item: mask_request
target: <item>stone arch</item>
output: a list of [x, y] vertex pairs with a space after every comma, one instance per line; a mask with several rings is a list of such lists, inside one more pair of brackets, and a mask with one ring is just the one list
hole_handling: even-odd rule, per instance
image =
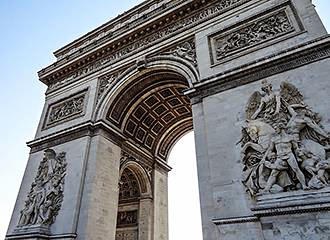
[[119, 175], [120, 179], [125, 169], [128, 169], [135, 174], [135, 176], [139, 184], [139, 188], [141, 195], [141, 197], [152, 197], [152, 193], [150, 181], [151, 180], [149, 176], [148, 175], [147, 170], [138, 163], [134, 161], [127, 160], [122, 163], [120, 167]]
[[137, 61], [138, 67], [130, 68], [122, 74], [104, 96], [97, 107], [96, 120], [102, 120], [108, 123], [114, 130], [123, 135], [124, 139], [133, 139], [135, 145], [144, 147], [153, 156], [157, 157], [162, 160], [166, 161], [170, 151], [178, 139], [192, 129], [192, 113], [190, 100], [185, 96], [183, 92], [191, 87], [198, 79], [198, 71], [187, 61], [176, 57], [166, 56], [159, 56], [145, 60]]
[[97, 104], [96, 109], [93, 115], [93, 118], [95, 121], [100, 120], [105, 118], [106, 112], [114, 97], [119, 93], [121, 88], [132, 82], [140, 76], [149, 72], [160, 70], [170, 70], [179, 74], [183, 76], [186, 80], [190, 89], [193, 85], [199, 81], [199, 73], [195, 66], [190, 62], [186, 60], [181, 58], [168, 55], [163, 56], [158, 56], [142, 60], [144, 65], [142, 70], [137, 67], [138, 66], [133, 66], [122, 72], [112, 87], [108, 89], [104, 95]]

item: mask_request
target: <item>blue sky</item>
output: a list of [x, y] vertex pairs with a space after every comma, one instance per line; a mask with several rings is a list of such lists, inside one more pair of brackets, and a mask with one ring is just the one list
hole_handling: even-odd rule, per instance
[[[3, 239], [8, 223], [28, 157], [28, 149], [24, 143], [33, 139], [44, 102], [44, 93], [46, 89], [44, 85], [38, 81], [37, 71], [55, 61], [52, 52], [107, 21], [142, 1], [132, 0], [113, 1], [107, 0], [20, 0], [0, 0], [0, 22], [1, 36], [0, 41], [1, 91], [0, 95], [1, 113], [0, 123], [2, 136], [0, 140], [1, 167], [0, 172], [0, 239]], [[319, 0], [314, 2], [326, 26], [330, 29], [330, 17], [328, 17], [330, 6], [330, 0]], [[190, 133], [187, 145], [182, 144], [175, 147], [176, 152], [194, 144]], [[175, 232], [175, 238], [171, 236], [171, 240], [182, 239], [179, 233]], [[182, 216], [183, 220], [187, 220], [186, 216]]]

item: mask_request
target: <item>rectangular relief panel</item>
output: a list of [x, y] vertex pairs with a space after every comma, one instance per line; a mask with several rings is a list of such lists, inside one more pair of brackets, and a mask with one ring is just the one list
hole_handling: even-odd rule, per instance
[[269, 9], [250, 18], [233, 25], [229, 26], [218, 32], [209, 36], [209, 41], [211, 61], [212, 66], [220, 64], [250, 53], [257, 50], [274, 44], [280, 41], [282, 41], [301, 33], [304, 28], [298, 18], [293, 6], [288, 1], [280, 5], [275, 8]]
[[43, 130], [54, 126], [59, 124], [82, 116], [85, 114], [85, 110], [87, 101], [87, 95], [88, 89], [79, 92], [64, 99], [62, 99], [56, 102], [49, 105], [47, 111], [46, 116], [43, 127]]

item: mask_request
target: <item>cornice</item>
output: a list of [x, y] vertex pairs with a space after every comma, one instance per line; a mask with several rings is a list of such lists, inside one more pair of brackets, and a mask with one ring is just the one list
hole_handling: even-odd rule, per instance
[[170, 10], [162, 15], [154, 18], [146, 24], [140, 26], [132, 31], [127, 31], [122, 35], [112, 40], [108, 40], [102, 45], [95, 47], [92, 52], [86, 53], [82, 51], [80, 56], [73, 59], [62, 59], [56, 62], [52, 65], [38, 72], [41, 81], [48, 85], [53, 84], [64, 79], [72, 79], [77, 78], [76, 73], [79, 76], [85, 72], [91, 72], [96, 71], [108, 66], [139, 52], [162, 41], [211, 19], [252, 0], [237, 0], [233, 1], [223, 0], [218, 1], [212, 0], [189, 0]]
[[64, 129], [36, 139], [32, 141], [27, 142], [27, 146], [31, 148], [30, 153], [38, 152], [44, 149], [49, 148], [77, 139], [88, 136], [91, 137], [97, 135], [101, 135], [120, 146], [126, 139], [123, 135], [110, 126], [106, 123], [102, 121], [99, 121], [95, 123], [91, 121], [86, 121], [86, 122], [79, 124], [69, 128]]
[[[121, 27], [110, 34], [109, 33], [98, 39], [89, 35], [97, 35], [97, 33], [101, 33], [104, 29], [103, 25], [85, 36], [62, 48], [54, 53], [59, 56], [61, 50], [77, 48], [73, 53], [66, 53], [65, 57], [58, 58], [56, 62], [42, 69], [38, 73], [40, 80], [45, 83], [43, 79], [45, 76], [61, 67], [76, 61], [84, 59], [84, 62], [78, 64], [78, 68], [85, 63], [90, 63], [102, 56], [103, 57], [109, 53], [119, 49], [126, 45], [159, 29], [168, 23], [177, 20], [172, 18], [163, 19], [165, 15], [167, 15], [188, 4], [197, 0], [177, 0], [166, 4], [167, 7], [162, 7], [159, 13], [150, 17], [142, 18], [142, 23], [137, 19], [129, 24]], [[91, 43], [84, 46], [79, 47], [79, 42], [86, 40], [90, 39]], [[96, 54], [89, 56], [88, 60], [86, 56], [92, 52], [96, 50]], [[116, 19], [115, 17], [113, 24], [118, 23], [121, 19]], [[109, 25], [108, 28], [111, 28], [112, 21], [104, 25]], [[203, 2], [209, 2], [215, 0], [203, 0]], [[189, 11], [193, 11], [192, 7]], [[75, 67], [71, 68], [75, 70]]]
[[185, 2], [185, 0], [146, 0], [127, 11], [122, 14], [120, 14], [116, 17], [105, 23], [88, 33], [59, 49], [54, 52], [54, 56], [60, 59], [69, 55], [80, 53], [79, 49], [92, 45], [99, 45], [103, 40], [117, 36], [131, 29], [148, 21], [153, 17], [161, 14], [176, 6], [181, 3]]
[[202, 101], [202, 98], [218, 93], [223, 92], [236, 87], [244, 85], [281, 73], [330, 57], [330, 35], [325, 36], [314, 40], [280, 52], [254, 61], [238, 67], [203, 79], [193, 87], [184, 93], [192, 99], [192, 104], [198, 103]]

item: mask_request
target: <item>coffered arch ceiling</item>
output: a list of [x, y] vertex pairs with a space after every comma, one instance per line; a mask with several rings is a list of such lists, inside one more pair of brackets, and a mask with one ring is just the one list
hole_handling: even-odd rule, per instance
[[161, 159], [166, 160], [171, 149], [178, 139], [193, 128], [192, 119], [192, 112], [189, 98], [183, 94], [184, 90], [188, 89], [188, 83], [186, 79], [180, 75], [172, 71], [167, 70], [165, 71], [155, 71], [147, 73], [139, 77], [122, 89], [111, 104], [107, 113], [107, 120], [120, 129], [125, 136], [133, 141], [138, 146], [143, 148]]

